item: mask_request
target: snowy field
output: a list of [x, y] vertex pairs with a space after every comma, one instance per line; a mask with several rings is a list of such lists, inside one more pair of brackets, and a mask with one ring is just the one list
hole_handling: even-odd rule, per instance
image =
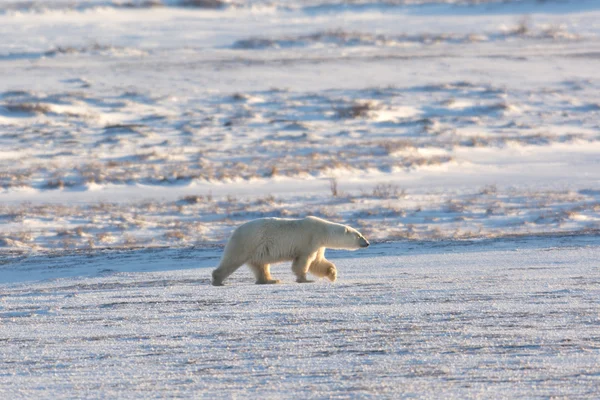
[[[600, 0], [90, 0], [0, 0], [0, 398], [149, 398], [153, 397], [282, 398], [416, 397], [421, 398], [600, 398], [600, 285]], [[267, 287], [253, 285], [249, 270], [241, 268], [219, 289], [208, 284], [231, 230], [247, 220], [268, 216], [296, 218], [314, 215], [358, 228], [373, 244], [363, 252], [327, 252], [340, 271], [337, 283], [294, 284], [289, 265], [274, 266], [273, 274], [285, 283]]]
[[480, 241], [476, 242], [446, 242], [380, 243], [357, 253], [329, 252], [339, 271], [338, 283], [295, 284], [289, 266], [273, 267], [274, 276], [284, 281], [278, 285], [254, 285], [250, 272], [242, 268], [222, 288], [209, 285], [210, 268], [216, 263], [219, 252], [202, 249], [189, 250], [153, 249], [130, 252], [100, 252], [56, 258], [24, 258], [10, 267], [2, 266], [2, 276], [22, 281], [0, 285], [0, 397], [5, 398], [274, 398], [546, 398], [591, 399], [600, 397], [600, 293], [600, 239], [558, 238]]
[[223, 244], [235, 225], [262, 216], [302, 217], [311, 214], [354, 226], [374, 240], [494, 238], [545, 233], [594, 234], [600, 230], [600, 83], [598, 79], [600, 44], [600, 1], [367, 1], [347, 2], [291, 1], [223, 3], [212, 9], [207, 2], [1, 1], [0, 6], [0, 211], [0, 252], [7, 253], [84, 249]]

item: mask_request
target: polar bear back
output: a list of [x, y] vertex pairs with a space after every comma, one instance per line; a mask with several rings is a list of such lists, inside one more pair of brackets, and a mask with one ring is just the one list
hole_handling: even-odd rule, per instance
[[322, 243], [314, 239], [327, 237], [327, 227], [315, 218], [310, 217], [302, 219], [263, 218], [250, 221], [237, 228], [232, 235], [226, 247], [235, 248], [237, 253], [251, 254], [250, 262], [265, 264], [289, 260], [318, 250]]

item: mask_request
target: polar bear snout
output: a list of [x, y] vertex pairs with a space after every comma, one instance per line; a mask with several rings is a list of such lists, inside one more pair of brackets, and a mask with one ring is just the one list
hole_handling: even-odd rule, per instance
[[370, 244], [364, 237], [360, 237], [359, 240], [359, 245], [361, 248], [365, 248], [369, 246]]

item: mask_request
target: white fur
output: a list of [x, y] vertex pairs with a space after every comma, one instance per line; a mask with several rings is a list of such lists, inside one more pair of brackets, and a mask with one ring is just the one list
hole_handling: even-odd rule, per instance
[[220, 286], [223, 281], [243, 264], [248, 264], [256, 276], [256, 283], [278, 283], [279, 281], [272, 279], [270, 273], [270, 264], [285, 261], [293, 261], [292, 269], [297, 277], [297, 282], [309, 282], [305, 276], [309, 272], [318, 277], [326, 277], [335, 282], [337, 275], [335, 265], [324, 258], [325, 248], [353, 250], [370, 245], [365, 238], [356, 230], [348, 226], [335, 223], [315, 217], [310, 216], [303, 219], [292, 219], [266, 218], [250, 221], [238, 227], [232, 234], [226, 246], [219, 267], [213, 271], [213, 285]]

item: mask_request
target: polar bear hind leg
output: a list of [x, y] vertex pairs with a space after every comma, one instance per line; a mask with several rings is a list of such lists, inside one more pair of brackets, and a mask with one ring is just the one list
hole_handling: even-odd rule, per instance
[[275, 284], [280, 283], [280, 280], [272, 279], [270, 272], [270, 264], [261, 264], [252, 262], [248, 264], [250, 268], [254, 274], [256, 278], [256, 284]]
[[223, 286], [223, 281], [245, 263], [246, 260], [240, 259], [238, 258], [225, 256], [221, 261], [218, 267], [213, 271], [212, 276], [212, 285], [217, 286]]

